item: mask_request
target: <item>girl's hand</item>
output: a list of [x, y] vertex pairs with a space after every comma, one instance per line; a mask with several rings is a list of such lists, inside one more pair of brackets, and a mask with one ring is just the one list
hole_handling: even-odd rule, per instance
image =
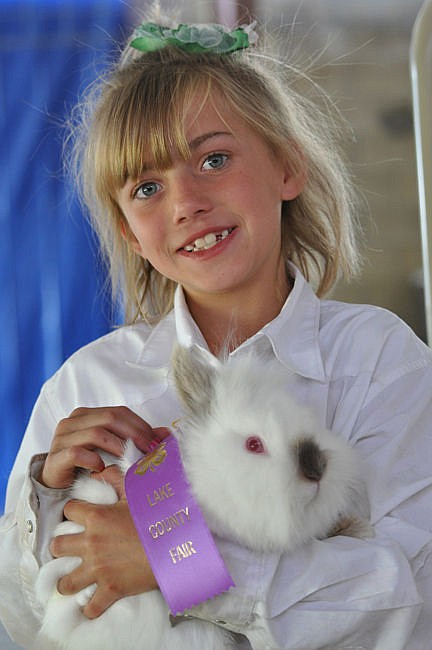
[[159, 441], [168, 435], [169, 431], [164, 428], [152, 428], [149, 424], [128, 408], [123, 406], [113, 407], [83, 408], [75, 409], [68, 418], [60, 421], [55, 431], [50, 450], [45, 462], [40, 479], [43, 484], [51, 488], [67, 488], [72, 484], [75, 477], [76, 468], [81, 468], [100, 473], [104, 468], [104, 464], [96, 449], [100, 448], [117, 456], [121, 456], [123, 451], [123, 440], [131, 438], [137, 447], [144, 452], [148, 452], [151, 441], [155, 440]]
[[82, 564], [70, 574], [62, 578], [58, 584], [58, 590], [65, 595], [73, 594], [96, 582], [97, 589], [87, 605], [83, 608], [83, 614], [90, 619], [98, 617], [112, 604], [123, 597], [137, 594], [157, 588], [157, 584], [138, 536], [125, 499], [121, 498], [115, 505], [101, 506], [72, 500], [66, 504], [64, 511], [66, 518], [84, 526], [86, 531], [74, 535], [58, 536], [51, 543], [50, 550], [54, 557], [77, 556], [82, 558]]

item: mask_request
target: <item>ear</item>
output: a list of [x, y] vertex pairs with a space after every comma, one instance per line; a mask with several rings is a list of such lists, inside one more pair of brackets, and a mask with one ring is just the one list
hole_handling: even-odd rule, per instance
[[292, 200], [298, 197], [304, 189], [307, 179], [307, 170], [305, 162], [298, 171], [293, 171], [290, 167], [286, 167], [282, 188], [281, 196], [282, 200]]
[[126, 219], [122, 218], [120, 221], [120, 232], [122, 237], [135, 253], [142, 256], [141, 247], [137, 239], [131, 229]]
[[215, 368], [197, 347], [187, 348], [177, 345], [174, 350], [172, 360], [172, 366], [177, 392], [182, 403], [188, 413], [195, 418], [205, 417], [210, 413], [211, 403], [214, 392], [214, 380], [216, 372]]
[[281, 199], [283, 200], [292, 200], [298, 197], [303, 190], [306, 184], [308, 176], [308, 169], [306, 156], [297, 143], [292, 140], [289, 144], [289, 149], [291, 153], [284, 162], [284, 172]]

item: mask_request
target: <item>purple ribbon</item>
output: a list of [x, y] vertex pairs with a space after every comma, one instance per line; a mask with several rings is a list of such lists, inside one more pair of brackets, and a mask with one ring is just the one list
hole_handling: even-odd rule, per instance
[[173, 615], [177, 615], [190, 608], [229, 589], [234, 583], [227, 570], [185, 476], [176, 439], [171, 434], [153, 450], [129, 468], [125, 478], [125, 488], [130, 511], [148, 559], [161, 591]]

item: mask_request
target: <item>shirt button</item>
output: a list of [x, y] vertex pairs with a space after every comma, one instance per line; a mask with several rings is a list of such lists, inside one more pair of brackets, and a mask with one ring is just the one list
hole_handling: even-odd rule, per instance
[[27, 532], [30, 534], [33, 533], [34, 527], [33, 522], [31, 520], [27, 520], [26, 523]]

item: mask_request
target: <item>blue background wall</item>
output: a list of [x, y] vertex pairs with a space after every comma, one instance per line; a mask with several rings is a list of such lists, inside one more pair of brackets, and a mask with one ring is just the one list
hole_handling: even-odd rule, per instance
[[124, 3], [118, 0], [0, 0], [0, 324], [2, 336], [0, 342], [0, 514], [3, 509], [6, 482], [34, 402], [42, 384], [75, 349], [109, 330], [112, 325], [111, 305], [103, 293], [104, 278], [90, 230], [71, 194], [71, 188], [63, 177], [61, 155], [63, 131], [61, 124], [83, 89], [106, 63], [113, 42], [121, 40], [127, 19]]

